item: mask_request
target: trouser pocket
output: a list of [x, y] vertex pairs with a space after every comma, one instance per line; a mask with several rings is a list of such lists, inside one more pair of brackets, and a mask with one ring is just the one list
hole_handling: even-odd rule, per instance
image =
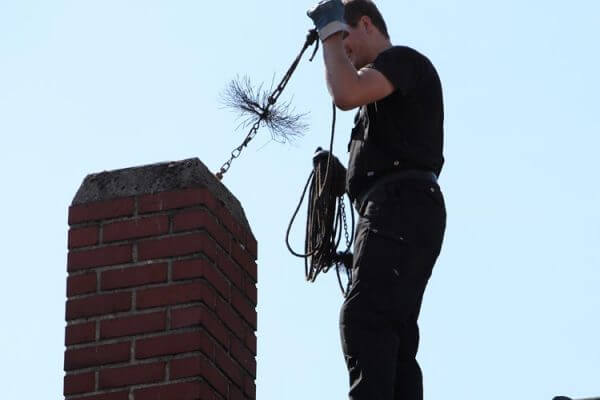
[[360, 247], [355, 266], [355, 279], [367, 301], [372, 311], [385, 314], [392, 313], [394, 317], [402, 319], [408, 318], [420, 301], [419, 300], [430, 271], [423, 261], [424, 257], [417, 248], [412, 245], [401, 232], [369, 227], [363, 237], [364, 242]]

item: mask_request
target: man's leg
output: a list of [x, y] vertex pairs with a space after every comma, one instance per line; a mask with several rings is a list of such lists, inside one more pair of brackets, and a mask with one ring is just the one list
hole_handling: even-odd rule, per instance
[[393, 400], [394, 391], [396, 355], [399, 348], [399, 339], [393, 327], [382, 318], [369, 311], [367, 295], [360, 287], [355, 287], [353, 295], [349, 297], [342, 307], [340, 325], [341, 341], [350, 381], [349, 400], [368, 400], [372, 399], [385, 400]]
[[416, 359], [419, 337], [417, 321], [425, 288], [440, 250], [445, 228], [445, 208], [439, 187], [428, 183], [414, 182], [405, 185], [393, 196], [384, 196], [369, 202], [359, 220], [355, 242], [352, 289], [342, 307], [340, 322], [342, 345], [350, 375], [350, 400], [423, 400], [422, 374]]
[[399, 343], [397, 355], [396, 370], [395, 393], [394, 400], [414, 399], [423, 400], [423, 381], [422, 372], [416, 358], [419, 340], [419, 330], [417, 322], [418, 314], [412, 317], [405, 326], [400, 327], [398, 332], [399, 338]]
[[[408, 319], [398, 321], [398, 329], [399, 343], [396, 367], [395, 400], [415, 399], [423, 400], [423, 378], [421, 369], [416, 359], [419, 342], [419, 330], [418, 323], [423, 297], [429, 278], [440, 253], [446, 225], [446, 214], [443, 196], [438, 185], [417, 185], [410, 190], [402, 191], [409, 194], [413, 201], [407, 209], [413, 210], [413, 221], [418, 221], [419, 228], [412, 237], [412, 255], [408, 257], [407, 272], [412, 279], [416, 302]], [[415, 275], [409, 271], [421, 271]]]
[[413, 269], [420, 264], [414, 261], [415, 251], [400, 239], [397, 231], [386, 225], [392, 220], [388, 219], [385, 225], [371, 219], [360, 219], [357, 229], [353, 274], [353, 284], [349, 294], [341, 309], [340, 322], [342, 345], [350, 377], [350, 387], [349, 396], [351, 400], [392, 400], [396, 398], [395, 393], [401, 381], [402, 392], [410, 395], [402, 400], [422, 400], [422, 385], [419, 368], [415, 360], [418, 337], [418, 331], [413, 321], [422, 293], [421, 283], [428, 272], [422, 273]]
[[353, 263], [353, 282], [350, 292], [341, 308], [340, 315], [340, 326], [341, 342], [349, 374], [350, 382], [349, 399], [354, 400], [393, 400], [396, 356], [399, 344], [394, 328], [381, 313], [373, 308], [374, 289], [373, 285], [362, 277], [361, 268], [358, 263], [364, 263], [365, 267], [374, 262], [373, 257], [375, 253], [371, 249], [373, 236], [369, 232], [371, 225], [370, 221], [360, 217], [356, 229]]

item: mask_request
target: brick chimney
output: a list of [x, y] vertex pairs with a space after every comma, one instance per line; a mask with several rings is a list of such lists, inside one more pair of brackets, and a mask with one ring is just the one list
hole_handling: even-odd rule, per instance
[[240, 204], [197, 158], [178, 162], [158, 164], [87, 175], [69, 208], [68, 263], [64, 370], [64, 395], [67, 400], [220, 400], [255, 399], [256, 349], [257, 245]]

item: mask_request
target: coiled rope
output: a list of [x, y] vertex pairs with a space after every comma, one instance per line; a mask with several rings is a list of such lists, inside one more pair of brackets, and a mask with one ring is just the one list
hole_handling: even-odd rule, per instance
[[[333, 147], [336, 119], [336, 107], [334, 103], [329, 151], [325, 157], [321, 147], [317, 149], [317, 155], [313, 160], [313, 169], [308, 178], [298, 204], [289, 223], [286, 235], [286, 245], [291, 254], [304, 259], [305, 265], [305, 274], [307, 281], [314, 282], [321, 272], [326, 273], [335, 265], [339, 285], [344, 297], [348, 293], [352, 279], [351, 273], [352, 255], [350, 251], [354, 234], [354, 215], [351, 209], [351, 232], [348, 232], [347, 220], [344, 201], [345, 191], [345, 169], [333, 154]], [[304, 253], [300, 253], [293, 250], [289, 242], [290, 231], [307, 193], [309, 193], [305, 236]], [[342, 239], [342, 227], [344, 232], [346, 248], [341, 252], [337, 251]], [[344, 287], [341, 276], [345, 271], [347, 282]]]

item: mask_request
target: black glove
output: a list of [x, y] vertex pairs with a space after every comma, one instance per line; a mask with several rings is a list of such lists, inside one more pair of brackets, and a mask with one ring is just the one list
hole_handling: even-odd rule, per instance
[[347, 252], [337, 252], [337, 253], [334, 257], [334, 262], [341, 262], [345, 267], [349, 272], [352, 268], [353, 262], [353, 253], [349, 251]]

